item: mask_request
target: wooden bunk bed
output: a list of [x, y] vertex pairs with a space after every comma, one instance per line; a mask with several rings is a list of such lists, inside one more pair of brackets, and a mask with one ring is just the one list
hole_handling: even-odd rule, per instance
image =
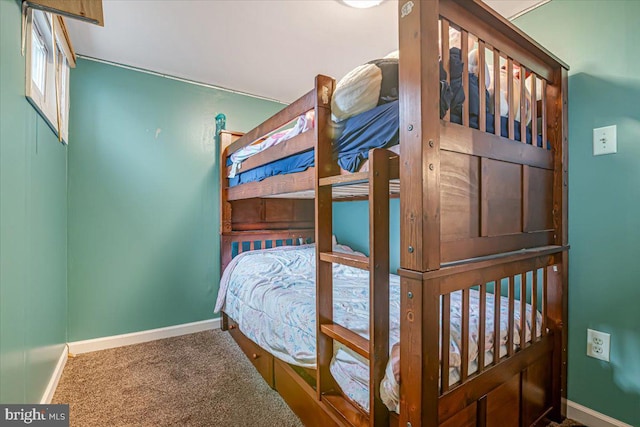
[[[479, 0], [399, 1], [400, 59], [400, 156], [385, 149], [371, 150], [367, 166], [355, 173], [340, 171], [332, 152], [331, 98], [336, 83], [330, 77], [318, 76], [311, 91], [245, 135], [220, 130], [221, 261], [223, 270], [237, 254], [247, 250], [316, 241], [316, 269], [317, 369], [301, 368], [281, 361], [246, 337], [232, 318], [223, 313], [223, 323], [266, 381], [279, 392], [306, 425], [434, 426], [533, 425], [563, 418], [566, 389], [568, 236], [567, 232], [567, 66]], [[495, 77], [506, 68], [508, 101], [514, 101], [514, 68], [521, 70], [520, 105], [510, 102], [507, 117], [507, 137], [501, 136], [500, 97], [488, 105], [481, 95], [477, 129], [470, 126], [468, 101], [463, 104], [462, 124], [452, 123], [448, 112], [442, 120], [436, 102], [439, 98], [439, 52], [449, 52], [449, 28], [460, 31], [462, 58], [470, 52], [469, 35], [477, 39], [480, 95], [486, 91], [485, 66], [489, 52]], [[310, 110], [316, 111], [314, 128], [245, 160], [244, 171], [308, 150], [314, 150], [314, 168], [229, 187], [226, 158]], [[399, 415], [390, 412], [381, 400], [379, 388], [389, 356], [389, 197], [400, 197], [400, 376]], [[369, 340], [333, 322], [332, 266], [335, 262], [370, 271]], [[486, 361], [484, 340], [479, 340], [477, 370], [469, 372], [470, 292], [479, 292], [479, 337], [487, 333], [487, 300], [508, 299], [507, 319], [501, 319], [501, 310], [494, 310], [493, 337], [500, 336], [501, 320], [506, 322], [507, 335], [511, 341], [516, 327], [531, 324], [531, 339], [518, 346], [509, 344], [504, 355], [499, 352]], [[369, 199], [369, 257], [332, 252], [332, 203], [340, 200]], [[370, 410], [366, 412], [340, 392], [329, 370], [335, 339], [370, 361]], [[451, 331], [451, 294], [462, 293], [461, 359], [459, 381], [449, 384], [450, 353], [442, 350]], [[532, 100], [531, 124], [515, 122], [516, 110], [525, 118], [525, 75], [529, 75]], [[487, 132], [487, 111], [494, 111], [494, 133]], [[470, 73], [464, 66], [463, 87], [468, 94]], [[526, 314], [526, 303], [536, 309], [516, 320], [515, 308]], [[500, 78], [493, 81], [494, 94], [500, 93]], [[443, 54], [443, 67], [448, 71], [448, 56]], [[516, 126], [520, 126], [521, 141], [516, 139]], [[526, 144], [527, 131], [534, 143]]]

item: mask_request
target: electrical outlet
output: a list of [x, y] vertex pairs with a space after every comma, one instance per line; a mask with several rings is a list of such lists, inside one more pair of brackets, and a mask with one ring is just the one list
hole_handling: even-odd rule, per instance
[[597, 128], [593, 129], [593, 155], [595, 156], [607, 154], [612, 154], [617, 152], [617, 127], [614, 125], [605, 127]]
[[609, 362], [610, 358], [610, 334], [598, 331], [587, 329], [587, 355], [601, 360]]

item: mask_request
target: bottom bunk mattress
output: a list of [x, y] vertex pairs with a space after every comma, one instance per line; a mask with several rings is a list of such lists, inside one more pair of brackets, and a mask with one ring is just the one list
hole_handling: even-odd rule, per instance
[[[223, 311], [237, 322], [241, 332], [276, 357], [290, 364], [310, 368], [316, 368], [315, 261], [315, 244], [245, 252], [233, 259], [223, 274], [215, 311]], [[334, 321], [368, 338], [369, 272], [334, 263], [333, 276]], [[368, 411], [369, 405], [369, 370], [367, 361], [342, 345], [336, 345], [330, 370], [344, 394]], [[390, 352], [395, 357], [390, 357], [381, 389], [381, 397], [390, 410], [398, 412], [399, 387], [397, 377], [399, 362], [396, 352], [391, 349], [399, 343], [400, 297], [399, 276], [390, 275]], [[450, 384], [455, 384], [459, 379], [462, 314], [461, 292], [451, 293]], [[477, 371], [479, 292], [472, 290], [470, 294], [469, 373]], [[492, 361], [494, 305], [494, 295], [487, 293], [486, 310], [485, 360], [488, 365]], [[506, 355], [508, 318], [508, 299], [503, 297], [501, 302], [500, 355]], [[519, 304], [514, 305], [515, 320], [513, 346], [520, 344]], [[530, 331], [531, 307], [527, 303], [526, 341], [531, 340]], [[537, 313], [538, 332], [540, 331], [541, 315]], [[344, 247], [335, 247], [334, 251], [350, 251]]]

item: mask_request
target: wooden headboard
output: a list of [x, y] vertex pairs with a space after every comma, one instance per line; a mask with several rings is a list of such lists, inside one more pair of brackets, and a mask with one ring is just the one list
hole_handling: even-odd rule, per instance
[[221, 237], [221, 271], [223, 271], [232, 259], [239, 254], [248, 250], [272, 248], [278, 246], [295, 246], [313, 242], [314, 232], [313, 227], [308, 229], [290, 230], [271, 230], [242, 231], [223, 233]]

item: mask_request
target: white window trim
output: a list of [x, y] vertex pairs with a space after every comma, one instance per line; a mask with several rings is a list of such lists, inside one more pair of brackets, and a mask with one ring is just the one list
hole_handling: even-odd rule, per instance
[[[49, 13], [26, 8], [25, 40], [26, 78], [25, 96], [28, 100], [45, 120], [61, 142], [68, 144], [69, 98], [70, 58], [67, 57], [67, 52], [73, 52], [64, 36], [60, 37], [60, 30], [56, 31], [55, 25], [60, 25], [58, 19]], [[34, 26], [40, 35], [48, 53], [46, 59], [44, 93], [39, 90], [37, 85], [32, 79], [32, 41]], [[67, 84], [65, 88], [61, 88], [63, 84]]]

